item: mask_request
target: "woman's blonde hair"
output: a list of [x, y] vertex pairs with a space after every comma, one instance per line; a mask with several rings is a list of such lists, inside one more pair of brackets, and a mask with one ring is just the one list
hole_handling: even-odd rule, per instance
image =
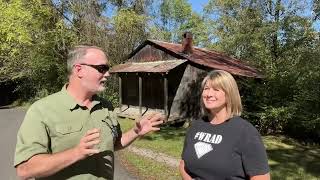
[[[211, 87], [223, 90], [225, 92], [227, 113], [231, 117], [229, 118], [236, 116], [240, 116], [242, 112], [242, 105], [240, 96], [237, 84], [235, 80], [231, 74], [225, 71], [221, 70], [214, 70], [210, 72], [207, 75], [203, 80], [201, 86], [201, 95], [203, 91], [206, 84], [207, 82], [210, 87]], [[203, 116], [206, 116], [210, 114], [209, 110], [204, 106], [202, 95], [200, 99], [201, 108], [201, 112]]]

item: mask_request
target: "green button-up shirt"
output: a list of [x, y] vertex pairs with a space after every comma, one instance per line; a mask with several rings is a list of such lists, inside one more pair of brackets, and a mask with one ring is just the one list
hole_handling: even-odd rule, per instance
[[98, 96], [93, 97], [93, 106], [90, 110], [80, 105], [70, 96], [66, 90], [66, 86], [64, 86], [61, 91], [44, 98], [34, 103], [27, 112], [24, 120], [18, 132], [14, 163], [15, 166], [29, 159], [33, 156], [39, 154], [50, 154], [60, 152], [76, 146], [87, 131], [94, 128], [100, 128], [100, 144], [95, 148], [99, 148], [100, 153], [89, 157], [83, 160], [79, 161], [51, 176], [43, 179], [52, 179], [56, 180], [65, 179], [89, 180], [94, 179], [113, 179], [114, 146], [114, 142], [120, 138], [121, 134], [120, 127], [112, 110], [112, 105]]

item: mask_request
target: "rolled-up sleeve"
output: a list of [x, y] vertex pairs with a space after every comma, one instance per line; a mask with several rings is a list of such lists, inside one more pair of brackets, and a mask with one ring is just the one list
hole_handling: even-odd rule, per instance
[[40, 154], [47, 153], [49, 152], [48, 143], [49, 145], [49, 140], [47, 131], [45, 123], [43, 122], [43, 118], [39, 110], [38, 110], [36, 105], [34, 104], [29, 108], [17, 134], [17, 142], [15, 151], [14, 164], [15, 167], [23, 162], [27, 161], [28, 160], [35, 155]]

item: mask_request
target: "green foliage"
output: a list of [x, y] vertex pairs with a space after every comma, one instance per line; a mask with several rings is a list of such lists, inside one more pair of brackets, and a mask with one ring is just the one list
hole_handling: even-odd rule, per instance
[[[238, 58], [242, 59], [264, 71], [264, 79], [259, 82], [247, 82], [241, 85], [242, 89], [245, 108], [245, 116], [250, 120], [264, 133], [269, 133], [282, 132], [300, 137], [308, 137], [315, 140], [320, 139], [320, 134], [318, 130], [319, 118], [319, 85], [318, 81], [319, 69], [314, 67], [319, 67], [319, 62], [315, 61], [318, 50], [318, 35], [312, 27], [313, 22], [312, 17], [302, 16], [305, 12], [306, 5], [299, 1], [292, 0], [285, 3], [279, 0], [267, 1], [227, 0], [210, 1], [205, 9], [208, 14], [217, 14], [217, 19], [213, 23], [216, 28], [214, 32], [219, 40], [212, 46]], [[298, 131], [302, 133], [292, 133]]]
[[173, 42], [179, 42], [181, 39], [182, 32], [181, 31], [182, 26], [186, 24], [192, 16], [191, 17], [192, 13], [191, 6], [186, 0], [163, 0], [160, 5], [160, 9], [159, 14], [161, 21], [160, 27], [159, 25], [160, 30], [164, 31], [162, 39]]
[[253, 118], [253, 123], [257, 125], [256, 126], [262, 134], [279, 133], [283, 132], [283, 131], [287, 125], [290, 118], [292, 118], [289, 110], [288, 107], [277, 107], [267, 106], [269, 107], [264, 107], [261, 112], [255, 114], [260, 118]]
[[65, 64], [60, 58], [65, 58], [66, 52], [66, 47], [70, 42], [72, 38], [72, 33], [69, 33], [62, 19], [59, 19], [49, 5], [43, 4], [42, 1], [35, 0], [31, 1], [16, 0], [14, 1], [8, 1], [1, 3], [1, 16], [7, 18], [2, 18], [0, 35], [1, 39], [1, 62], [0, 72], [2, 81], [15, 81], [20, 83], [16, 89], [22, 99], [27, 100], [40, 92], [46, 91], [50, 93], [57, 91], [62, 85], [65, 79], [64, 68]]
[[113, 79], [106, 80], [108, 81], [107, 83], [107, 87], [105, 91], [100, 93], [99, 95], [104, 98], [111, 102], [114, 107], [118, 107], [119, 105], [119, 98], [118, 93], [117, 91], [118, 87], [116, 83], [117, 81], [116, 82], [115, 78], [111, 78]]
[[171, 31], [178, 28], [190, 18], [192, 10], [191, 9], [191, 5], [185, 0], [163, 0], [160, 6], [160, 10], [161, 18], [163, 25], [163, 26], [166, 30]]
[[313, 0], [313, 11], [315, 15], [313, 18], [315, 19], [313, 20], [317, 20], [320, 19], [320, 1], [318, 0]]
[[32, 27], [36, 26], [36, 23], [32, 21], [32, 14], [28, 9], [23, 6], [23, 1], [16, 0], [9, 3], [4, 1], [0, 1], [0, 17], [2, 17], [0, 21], [0, 66], [0, 73], [1, 81], [4, 81], [18, 78], [23, 76], [29, 71], [21, 71], [28, 63], [28, 59], [27, 48], [31, 46], [32, 44]]
[[203, 47], [207, 47], [211, 44], [210, 33], [209, 33], [211, 29], [210, 22], [207, 21], [206, 18], [196, 13], [192, 13], [191, 16], [186, 23], [182, 24], [179, 29], [180, 37], [182, 36], [180, 35], [187, 31], [192, 32], [193, 38], [193, 44], [197, 46]]
[[110, 58], [114, 64], [124, 63], [122, 62], [127, 59], [124, 58], [130, 53], [143, 41], [147, 39], [146, 26], [148, 20], [146, 16], [138, 14], [132, 10], [128, 9], [120, 9], [117, 13], [113, 18], [112, 24], [114, 29], [114, 33], [112, 38], [115, 43], [110, 44], [110, 50], [109, 52]]
[[[309, 50], [308, 52], [304, 52], [301, 58], [301, 67], [299, 71], [299, 75], [296, 82], [296, 87], [291, 105], [294, 109], [294, 117], [289, 123], [288, 129], [289, 133], [293, 136], [302, 138], [306, 140], [319, 139], [320, 135], [320, 110], [319, 112], [320, 106], [320, 64], [317, 59], [319, 56], [319, 43], [314, 50]], [[297, 131], [302, 133], [296, 134]]]
[[181, 43], [182, 38], [182, 34], [187, 31], [193, 33], [193, 44], [197, 46], [205, 47], [210, 44], [211, 38], [209, 33], [212, 26], [206, 17], [200, 14], [193, 12], [190, 4], [185, 0], [164, 0], [159, 3], [159, 10], [153, 16], [152, 22], [150, 27], [148, 28], [150, 32], [150, 37], [153, 39], [163, 40], [177, 43]]

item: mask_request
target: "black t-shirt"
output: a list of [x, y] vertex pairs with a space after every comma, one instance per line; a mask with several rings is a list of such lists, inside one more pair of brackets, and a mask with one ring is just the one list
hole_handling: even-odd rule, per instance
[[250, 176], [261, 175], [269, 172], [269, 167], [268, 165], [266, 151], [261, 139], [259, 132], [248, 122], [239, 117], [234, 117], [221, 124], [215, 125], [212, 124], [203, 120], [194, 120], [186, 135], [182, 157], [185, 163], [185, 170], [192, 178], [208, 180], [228, 180], [249, 179]]

